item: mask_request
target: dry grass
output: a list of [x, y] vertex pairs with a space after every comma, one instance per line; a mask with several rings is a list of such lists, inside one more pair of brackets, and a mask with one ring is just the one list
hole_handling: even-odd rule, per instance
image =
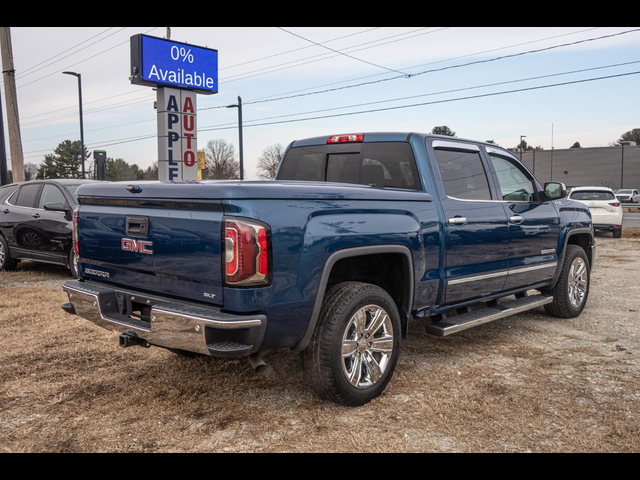
[[298, 356], [285, 350], [267, 358], [279, 376], [271, 381], [254, 375], [246, 362], [209, 359], [186, 360], [161, 350], [117, 349], [115, 336], [61, 311], [58, 306], [67, 300], [58, 287], [67, 277], [65, 271], [28, 265], [26, 270], [0, 276], [0, 452], [436, 452], [640, 452], [640, 380], [638, 358], [640, 347], [640, 287], [623, 282], [619, 269], [637, 272], [640, 267], [640, 240], [621, 240], [629, 261], [623, 266], [606, 258], [620, 255], [620, 241], [600, 238], [601, 265], [594, 275], [594, 289], [588, 311], [577, 321], [557, 321], [537, 311], [442, 340], [426, 336], [421, 322], [413, 323], [395, 378], [384, 397], [361, 409], [347, 409], [319, 401], [303, 383]]
[[640, 229], [635, 228], [637, 229], [627, 229], [623, 230], [623, 238], [640, 238]]

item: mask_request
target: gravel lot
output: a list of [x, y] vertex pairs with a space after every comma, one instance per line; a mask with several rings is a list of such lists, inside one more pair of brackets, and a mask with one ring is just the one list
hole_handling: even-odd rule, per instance
[[498, 322], [444, 340], [426, 336], [422, 322], [413, 323], [396, 375], [385, 395], [365, 408], [351, 410], [320, 402], [303, 383], [298, 355], [283, 351], [267, 357], [278, 378], [258, 378], [245, 362], [208, 359], [186, 360], [159, 349], [118, 349], [116, 337], [58, 309], [67, 300], [59, 288], [69, 275], [63, 270], [31, 264], [22, 265], [18, 272], [0, 274], [0, 451], [9, 452], [547, 452], [640, 452], [640, 231], [627, 231], [622, 241], [599, 237], [599, 260], [588, 310], [575, 321], [559, 321], [545, 316], [543, 310]]

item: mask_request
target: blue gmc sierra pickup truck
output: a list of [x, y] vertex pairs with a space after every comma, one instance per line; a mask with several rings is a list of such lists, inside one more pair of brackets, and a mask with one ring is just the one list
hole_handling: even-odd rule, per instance
[[265, 367], [262, 357], [272, 350], [287, 348], [300, 352], [306, 380], [322, 398], [349, 406], [361, 406], [382, 394], [392, 378], [411, 319], [424, 319], [429, 334], [442, 337], [540, 307], [559, 319], [579, 317], [587, 303], [596, 250], [591, 215], [583, 204], [566, 199], [566, 186], [555, 182], [543, 186], [513, 154], [494, 145], [434, 135], [399, 133], [374, 133], [313, 138], [290, 144], [275, 182], [95, 184], [81, 187], [74, 222], [75, 246], [79, 260], [80, 279], [64, 284], [70, 300], [63, 309], [120, 334], [120, 346], [162, 347], [184, 356], [205, 355], [226, 358], [248, 358], [256, 369]]

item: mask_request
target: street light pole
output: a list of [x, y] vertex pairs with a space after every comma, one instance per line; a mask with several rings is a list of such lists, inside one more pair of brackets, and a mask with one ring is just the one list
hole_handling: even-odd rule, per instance
[[81, 74], [73, 72], [63, 72], [64, 75], [68, 75], [77, 77], [78, 81], [79, 101], [79, 111], [80, 125], [81, 147], [81, 157], [82, 179], [86, 179], [85, 160], [85, 143], [84, 132], [83, 109], [82, 86], [82, 79]]
[[245, 177], [244, 172], [244, 152], [243, 129], [243, 113], [242, 98], [238, 97], [238, 105], [230, 105], [226, 108], [237, 108], [239, 113], [239, 144], [240, 166], [240, 180], [244, 182]]
[[521, 136], [520, 149], [520, 158], [521, 162], [523, 161], [524, 141], [525, 138], [529, 138], [526, 136]]

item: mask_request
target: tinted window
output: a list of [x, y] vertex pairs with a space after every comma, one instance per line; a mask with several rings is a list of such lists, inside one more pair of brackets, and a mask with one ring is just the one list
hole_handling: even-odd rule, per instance
[[475, 152], [467, 152], [443, 150], [436, 150], [437, 158], [447, 195], [452, 198], [464, 200], [472, 200], [477, 201], [492, 200], [492, 197], [486, 172], [479, 153]]
[[503, 200], [517, 202], [535, 202], [537, 197], [533, 182], [521, 166], [515, 162], [498, 156], [489, 155], [497, 175], [502, 197]]
[[34, 185], [26, 185], [22, 187], [16, 196], [14, 196], [11, 203], [16, 206], [30, 208], [35, 208], [36, 198], [40, 189], [41, 185], [38, 184]]
[[571, 199], [581, 201], [605, 201], [616, 200], [616, 199], [613, 193], [598, 191], [582, 191], [580, 192], [576, 192], [571, 195]]
[[0, 189], [0, 202], [4, 202], [15, 190], [18, 187], [14, 186], [7, 186]]
[[328, 182], [416, 190], [421, 190], [419, 177], [412, 149], [408, 144], [400, 143], [373, 143], [354, 145], [354, 153], [331, 153], [333, 149], [329, 146], [325, 147], [295, 148], [289, 151], [283, 163], [278, 179], [282, 180], [297, 181]]
[[39, 209], [44, 209], [45, 204], [51, 204], [56, 203], [64, 205], [68, 203], [61, 190], [57, 187], [53, 185], [44, 185], [43, 189], [39, 203]]

